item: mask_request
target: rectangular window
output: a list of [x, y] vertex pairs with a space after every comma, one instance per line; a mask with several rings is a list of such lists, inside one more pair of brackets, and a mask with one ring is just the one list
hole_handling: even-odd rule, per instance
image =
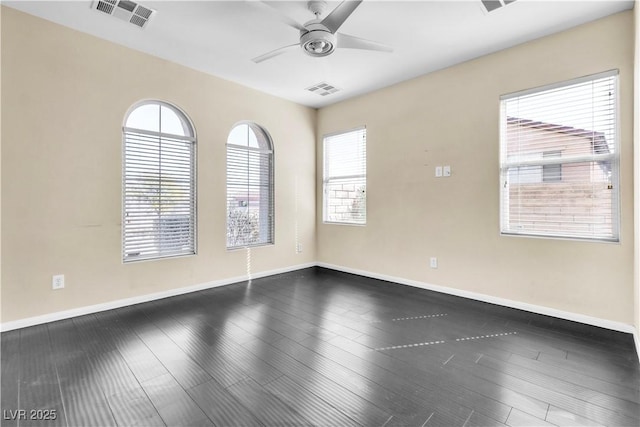
[[500, 163], [501, 171], [501, 230], [502, 234], [570, 238], [609, 241], [619, 241], [619, 149], [617, 133], [617, 70], [545, 87], [501, 96], [501, 111]]
[[[543, 174], [542, 178], [543, 182], [562, 182], [562, 163], [553, 164], [555, 163], [549, 163], [542, 166], [542, 170]], [[543, 157], [546, 161], [546, 159], [558, 159], [562, 157], [562, 150], [557, 150], [555, 151], [548, 151], [543, 153]]]
[[361, 225], [366, 224], [366, 129], [364, 127], [348, 132], [324, 136], [324, 175], [323, 179], [324, 199], [324, 223], [356, 224]]

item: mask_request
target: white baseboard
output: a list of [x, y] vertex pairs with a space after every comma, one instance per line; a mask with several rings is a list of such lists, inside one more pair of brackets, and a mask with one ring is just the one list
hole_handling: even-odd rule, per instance
[[381, 274], [325, 263], [317, 263], [316, 266], [325, 268], [391, 282], [434, 291], [498, 305], [563, 319], [617, 331], [634, 334], [639, 357], [640, 357], [640, 349], [636, 330], [633, 326], [623, 323], [555, 309], [497, 297], [469, 291], [446, 287], [398, 277]]
[[639, 361], [640, 361], [640, 328], [637, 328], [633, 333], [635, 344], [636, 349]]
[[[3, 332], [70, 318], [109, 310], [122, 307], [161, 299], [198, 291], [227, 285], [245, 281], [249, 279], [249, 276], [243, 275], [180, 288], [173, 289], [134, 297], [117, 300], [104, 303], [57, 312], [8, 322], [0, 324], [0, 331]], [[306, 268], [314, 267], [316, 263], [307, 263], [278, 269], [255, 273], [251, 274], [251, 279], [255, 279], [298, 270]]]

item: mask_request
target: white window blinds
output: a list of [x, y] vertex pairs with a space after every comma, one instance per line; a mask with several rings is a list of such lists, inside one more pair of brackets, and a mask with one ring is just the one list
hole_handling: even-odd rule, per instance
[[362, 225], [366, 224], [366, 128], [361, 128], [348, 132], [324, 136], [324, 176], [323, 180], [324, 194], [324, 222], [331, 223], [358, 224]]
[[188, 119], [177, 109], [167, 104], [158, 102], [148, 102], [137, 107], [128, 115], [124, 129], [123, 178], [123, 258], [124, 262], [165, 257], [195, 254], [196, 234], [196, 193], [195, 136]]
[[522, 92], [501, 97], [501, 230], [503, 234], [510, 234], [615, 241], [619, 240], [619, 187], [618, 183], [619, 149], [617, 134], [617, 70], [544, 88]]
[[227, 142], [227, 245], [228, 249], [270, 244], [274, 242], [274, 219], [273, 148], [271, 140], [267, 133], [258, 125], [251, 123], [243, 123], [234, 127], [230, 133]]

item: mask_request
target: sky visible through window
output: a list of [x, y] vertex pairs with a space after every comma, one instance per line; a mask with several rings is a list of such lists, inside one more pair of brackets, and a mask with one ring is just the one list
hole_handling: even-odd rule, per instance
[[254, 132], [249, 125], [245, 124], [241, 124], [233, 128], [229, 135], [227, 140], [228, 144], [236, 145], [244, 147], [248, 147], [259, 148], [259, 145], [256, 136]]
[[138, 106], [128, 117], [126, 123], [126, 127], [168, 134], [184, 136], [192, 136], [187, 127], [173, 109], [155, 103]]

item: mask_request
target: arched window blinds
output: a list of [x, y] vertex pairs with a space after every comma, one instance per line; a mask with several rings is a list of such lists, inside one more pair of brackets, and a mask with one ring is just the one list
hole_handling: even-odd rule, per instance
[[176, 107], [160, 101], [145, 101], [135, 106], [127, 116], [123, 130], [124, 145], [123, 160], [123, 262], [165, 257], [196, 254], [196, 139], [194, 130], [187, 116]]
[[230, 132], [227, 142], [227, 248], [230, 249], [270, 244], [274, 243], [274, 177], [273, 170], [274, 154], [272, 142], [267, 132], [258, 125], [248, 122], [244, 122], [235, 126]]

